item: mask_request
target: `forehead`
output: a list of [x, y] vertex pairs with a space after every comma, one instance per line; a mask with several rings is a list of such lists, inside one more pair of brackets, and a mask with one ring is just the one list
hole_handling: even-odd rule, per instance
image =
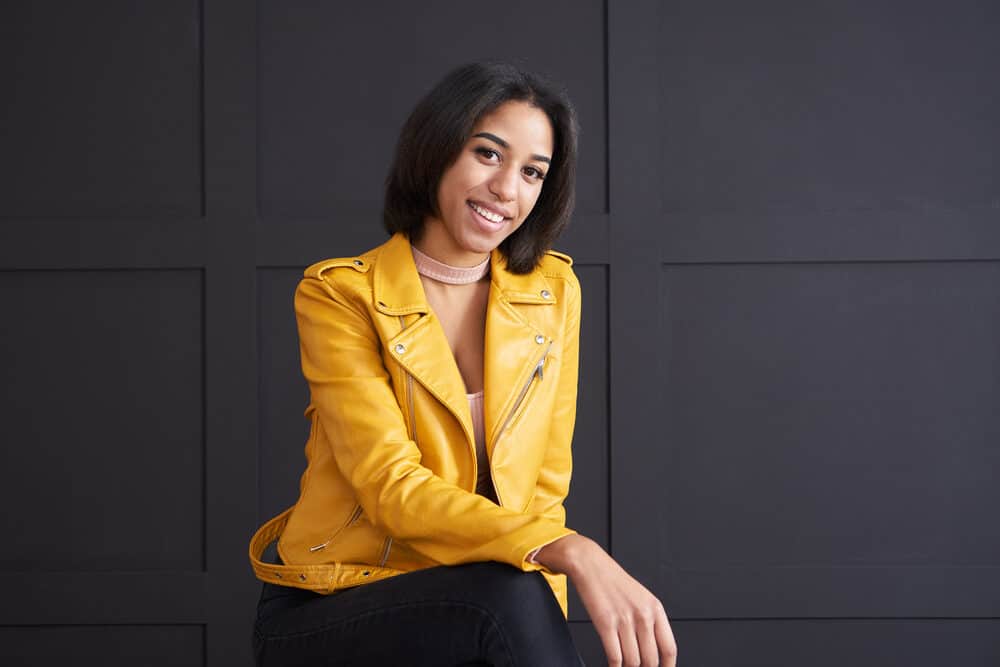
[[482, 117], [474, 126], [472, 134], [480, 132], [488, 132], [497, 136], [507, 142], [511, 150], [528, 154], [552, 155], [553, 147], [553, 130], [548, 117], [543, 111], [525, 102], [519, 101], [508, 101]]

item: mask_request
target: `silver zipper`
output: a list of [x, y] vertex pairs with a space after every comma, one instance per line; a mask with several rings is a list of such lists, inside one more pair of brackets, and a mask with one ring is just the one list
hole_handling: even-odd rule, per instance
[[379, 567], [383, 567], [387, 561], [393, 540], [393, 537], [387, 537], [385, 543], [383, 551], [380, 559], [378, 565]]
[[359, 518], [363, 511], [362, 505], [357, 505], [348, 520], [343, 527], [335, 532], [328, 540], [323, 543], [310, 547], [308, 551], [313, 552], [321, 551], [326, 548], [334, 538], [347, 528], [353, 525]]
[[[521, 390], [513, 407], [508, 413], [500, 428], [497, 431], [490, 449], [495, 459], [496, 449], [496, 445], [505, 430], [515, 416], [533, 384], [536, 377], [541, 381], [544, 375], [544, 363], [550, 350], [553, 342], [551, 340]], [[490, 465], [490, 472], [493, 489], [496, 494], [500, 506], [504, 505], [494, 477], [493, 468], [491, 458]]]
[[[413, 402], [413, 376], [403, 369], [406, 376], [406, 386], [405, 390], [409, 424], [411, 431], [410, 435], [416, 445], [417, 442], [416, 431], [415, 414]], [[378, 564], [379, 567], [384, 566], [389, 556], [393, 541], [392, 536], [387, 536], [384, 545]], [[399, 318], [401, 330], [405, 330], [406, 325], [404, 316], [400, 315]]]
[[405, 392], [407, 396], [408, 415], [411, 429], [411, 437], [415, 443], [417, 443], [415, 417], [415, 414], [413, 402], [413, 376], [404, 370], [406, 377], [406, 388]]
[[[416, 435], [415, 415], [413, 401], [413, 377], [403, 368], [406, 378], [406, 390], [405, 388], [409, 425], [411, 430], [410, 434], [415, 443], [417, 442]], [[399, 315], [401, 330], [405, 330], [406, 326], [404, 317]]]

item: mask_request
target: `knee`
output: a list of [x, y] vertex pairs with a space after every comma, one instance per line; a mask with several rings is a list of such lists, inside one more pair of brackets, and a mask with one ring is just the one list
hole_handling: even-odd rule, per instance
[[515, 618], [520, 619], [555, 612], [562, 619], [561, 610], [550, 587], [544, 577], [538, 572], [524, 572], [503, 563], [488, 562], [476, 564], [478, 568], [479, 594], [477, 598], [500, 618]]
[[481, 568], [479, 581], [481, 585], [477, 601], [490, 616], [490, 623], [499, 637], [505, 652], [509, 653], [514, 664], [543, 664], [548, 666], [579, 665], [579, 658], [570, 636], [568, 626], [551, 588], [540, 572], [526, 573], [504, 564], [490, 563]]

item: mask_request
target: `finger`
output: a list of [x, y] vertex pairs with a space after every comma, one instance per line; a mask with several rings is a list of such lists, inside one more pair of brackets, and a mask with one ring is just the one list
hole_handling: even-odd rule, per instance
[[658, 665], [662, 663], [658, 660], [659, 654], [657, 640], [655, 633], [655, 616], [639, 617], [636, 630], [639, 651], [641, 655], [641, 665], [644, 667]]
[[621, 647], [623, 663], [626, 667], [633, 667], [641, 665], [639, 646], [636, 637], [635, 627], [630, 624], [621, 624], [618, 629], [618, 636]]
[[622, 664], [622, 654], [619, 639], [615, 627], [609, 626], [610, 627], [597, 628], [607, 659], [609, 667], [620, 667]]
[[658, 615], [654, 628], [657, 646], [659, 651], [661, 667], [676, 667], [677, 647], [673, 633], [665, 613], [661, 611]]

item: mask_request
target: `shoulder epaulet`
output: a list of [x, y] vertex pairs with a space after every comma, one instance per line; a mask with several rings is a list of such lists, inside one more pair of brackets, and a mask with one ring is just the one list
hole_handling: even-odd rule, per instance
[[547, 254], [557, 258], [565, 262], [572, 267], [573, 263], [572, 259], [569, 255], [553, 250], [547, 250]]
[[304, 276], [306, 277], [319, 279], [325, 271], [334, 268], [351, 268], [361, 273], [366, 273], [370, 266], [369, 262], [359, 257], [347, 257], [343, 258], [334, 258], [323, 260], [313, 264], [304, 270]]

